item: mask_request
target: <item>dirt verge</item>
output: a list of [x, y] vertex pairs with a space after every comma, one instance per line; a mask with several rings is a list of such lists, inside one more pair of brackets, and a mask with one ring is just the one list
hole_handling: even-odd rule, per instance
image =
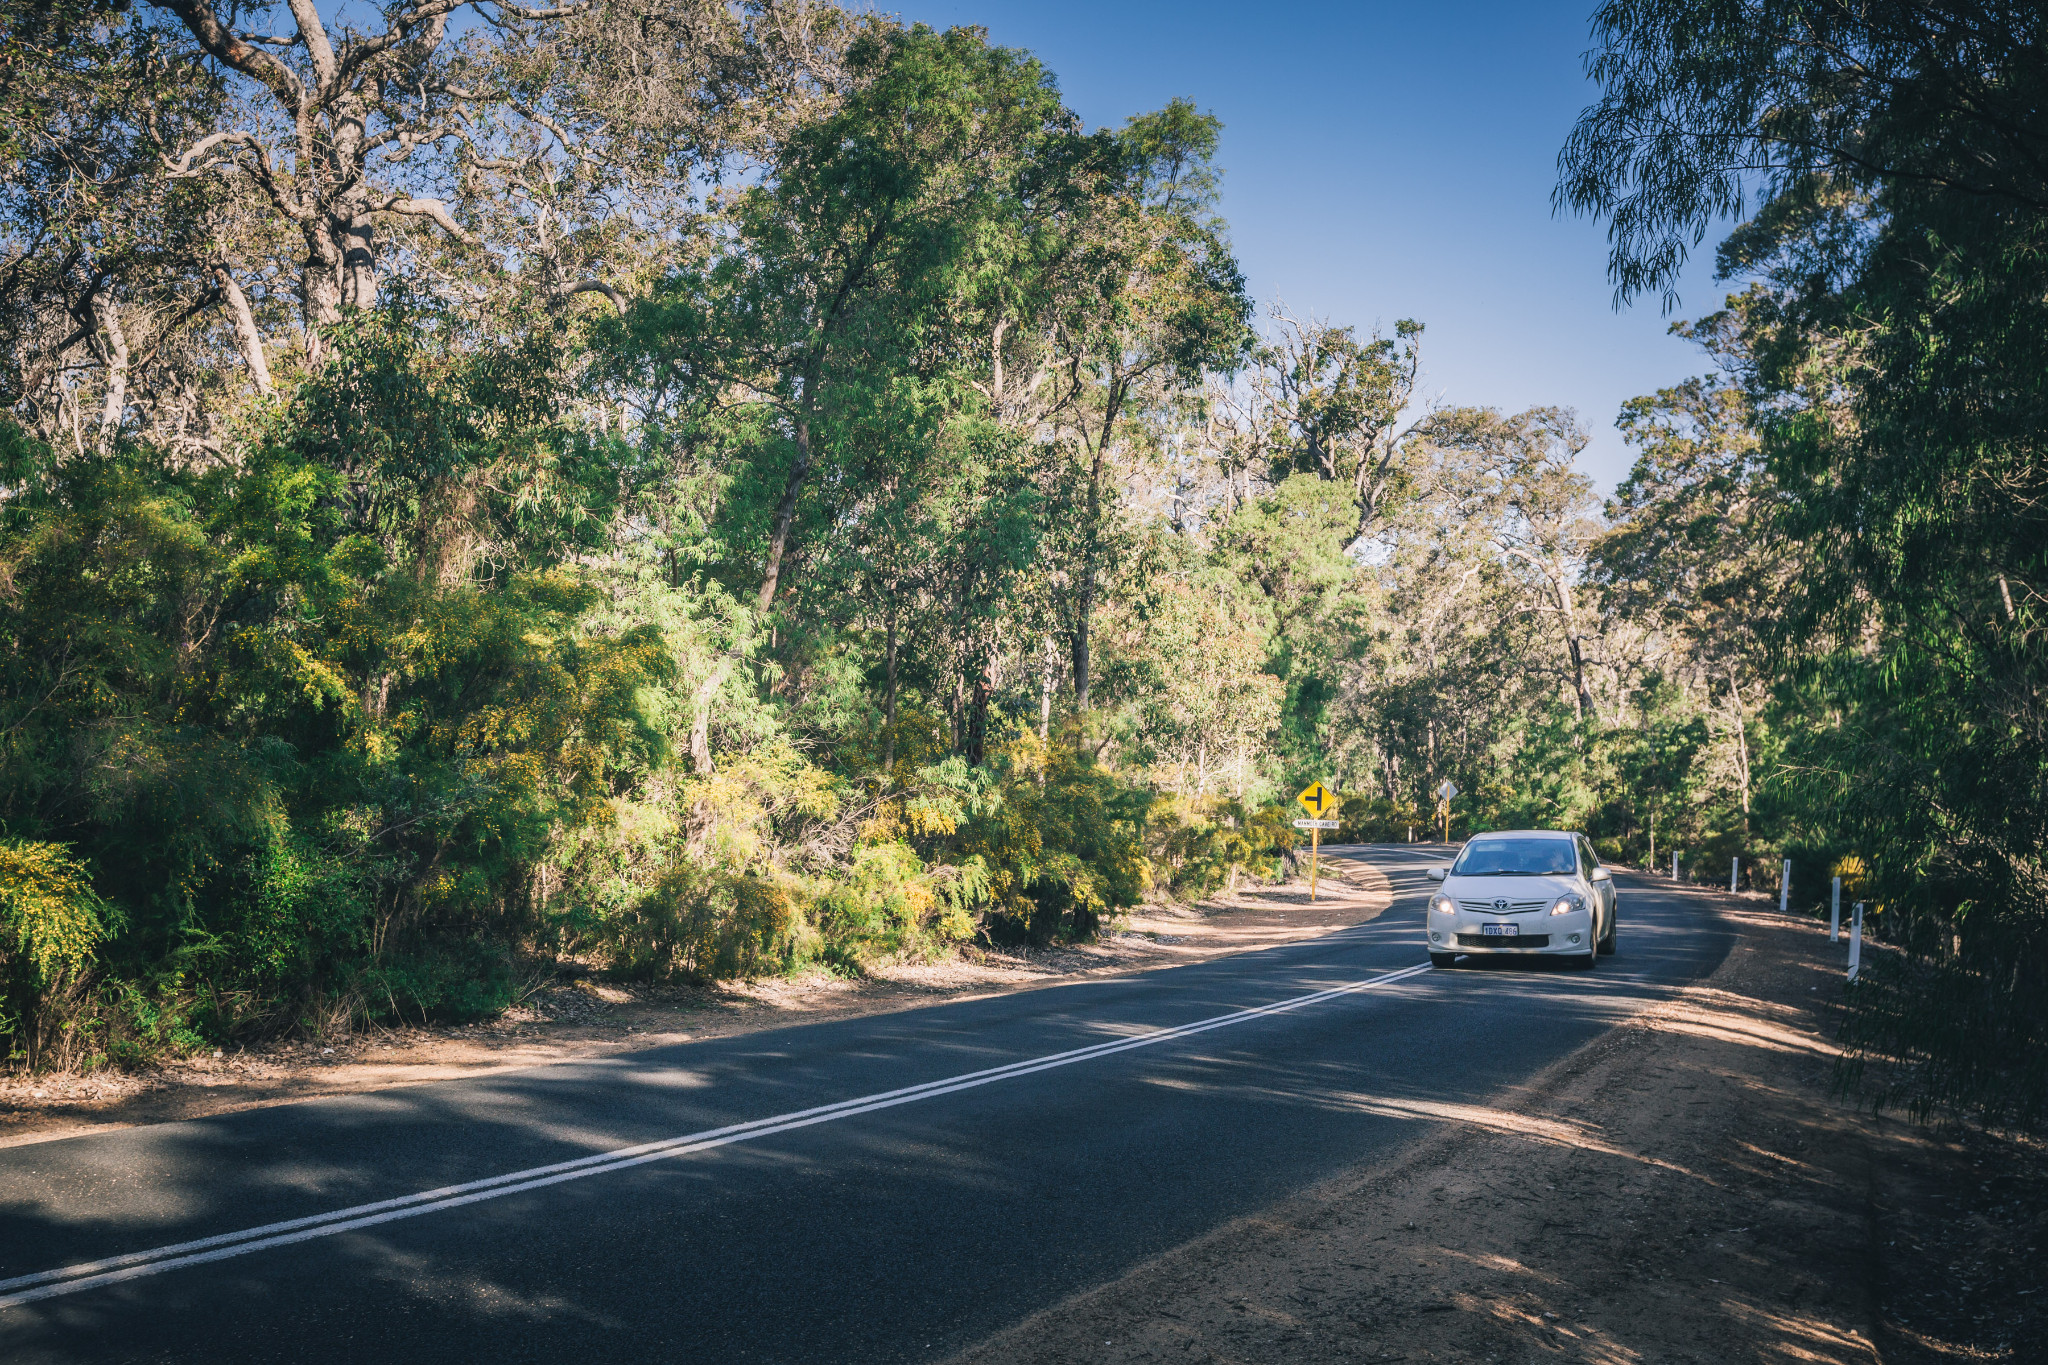
[[944, 961], [883, 965], [861, 980], [819, 973], [707, 987], [649, 987], [585, 980], [546, 986], [500, 1019], [461, 1027], [381, 1029], [334, 1040], [290, 1041], [184, 1059], [155, 1071], [61, 1076], [0, 1076], [0, 1147], [10, 1145], [626, 1052], [801, 1023], [864, 1015], [1058, 984], [1094, 975], [1152, 970], [1274, 946], [1372, 919], [1392, 904], [1386, 878], [1362, 862], [1329, 860], [1314, 904], [1305, 881], [1255, 888], [1197, 906], [1143, 906], [1092, 945], [1001, 951], [968, 950]]
[[2045, 1278], [2038, 1254], [2012, 1264], [2042, 1234], [2040, 1162], [2027, 1151], [1872, 1118], [1827, 1098], [1842, 954], [1822, 929], [1728, 897], [1700, 893], [1740, 932], [1735, 950], [1710, 978], [1615, 1029], [1490, 1108], [1361, 1095], [1358, 1102], [1415, 1121], [1419, 1141], [1391, 1163], [1362, 1169], [1158, 1258], [1117, 1281], [1046, 1311], [960, 1357], [961, 1365], [1073, 1362], [1578, 1361], [1616, 1362], [2048, 1360], [2036, 1290]]

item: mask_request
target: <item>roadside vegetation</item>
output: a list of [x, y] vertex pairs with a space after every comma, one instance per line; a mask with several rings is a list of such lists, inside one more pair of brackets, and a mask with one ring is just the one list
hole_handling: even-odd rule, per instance
[[[1248, 295], [1218, 212], [1220, 124], [1189, 101], [1088, 130], [1030, 54], [820, 3], [600, 0], [547, 10], [402, 0], [361, 30], [282, 6], [47, 0], [2, 5], [0, 189], [0, 1052], [16, 1067], [136, 1064], [237, 1038], [494, 1014], [567, 957], [631, 979], [726, 979], [944, 954], [960, 943], [1083, 940], [1147, 897], [1190, 899], [1285, 872], [1298, 839], [1287, 798], [1310, 778], [1343, 788], [1343, 839], [1433, 838], [1437, 787], [1452, 779], [1451, 833], [1522, 824], [1585, 828], [1607, 856], [1769, 886], [1787, 856], [1803, 908], [1841, 871], [1903, 955], [1857, 994], [1852, 1036], [1910, 1098], [2038, 1117], [2043, 1073], [1983, 1064], [2042, 1036], [2041, 487], [2034, 442], [2040, 205], [2021, 131], [1913, 103], [1957, 80], [2032, 79], [2022, 16], [1940, 59], [1907, 53], [1914, 10], [1870, 10], [1805, 67], [1778, 60], [1807, 5], [1670, 3], [1603, 10], [1594, 72], [1606, 92], [1564, 155], [1563, 202], [1612, 219], [1623, 294], [1661, 291], [1698, 225], [1735, 206], [1711, 131], [1732, 118], [1771, 165], [1720, 265], [1745, 290], [1691, 327], [1712, 374], [1626, 406], [1635, 470], [1604, 506], [1573, 461], [1588, 439], [1578, 414], [1421, 403], [1422, 324], [1373, 333]], [[1855, 92], [1826, 63], [1897, 49], [1900, 81]]]

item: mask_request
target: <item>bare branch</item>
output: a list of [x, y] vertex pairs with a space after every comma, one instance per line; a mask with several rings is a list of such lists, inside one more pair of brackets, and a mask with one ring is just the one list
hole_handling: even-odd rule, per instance
[[374, 206], [372, 210], [428, 219], [457, 240], [469, 245], [478, 245], [477, 239], [455, 222], [445, 204], [435, 199], [416, 199], [400, 195]]
[[437, 45], [445, 28], [445, 19], [469, 0], [430, 0], [430, 2], [392, 16], [390, 28], [382, 35], [352, 40], [346, 47], [339, 62], [339, 73], [344, 78], [349, 77], [380, 55], [409, 42], [419, 42], [426, 46]]
[[585, 293], [602, 293], [623, 313], [627, 311], [630, 305], [630, 300], [623, 292], [604, 282], [592, 280], [581, 282], [558, 291], [558, 297], [568, 297]]
[[582, 14], [595, 7], [594, 0], [582, 0], [576, 3], [542, 9], [529, 9], [505, 0], [495, 0], [493, 8], [508, 14], [521, 21], [528, 22], [562, 18]]
[[337, 68], [335, 55], [322, 22], [311, 0], [288, 0], [288, 5], [310, 58], [318, 83], [318, 94], [324, 97], [334, 90]]
[[260, 391], [267, 395], [274, 391], [262, 340], [246, 295], [224, 262], [215, 264], [213, 272], [217, 287], [228, 303], [242, 351]]
[[276, 58], [251, 46], [228, 29], [205, 0], [151, 0], [156, 4], [177, 16], [209, 55], [265, 86], [296, 114], [306, 94], [299, 79], [290, 68]]

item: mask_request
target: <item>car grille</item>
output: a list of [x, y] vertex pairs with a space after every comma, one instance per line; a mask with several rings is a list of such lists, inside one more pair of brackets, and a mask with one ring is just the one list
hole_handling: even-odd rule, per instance
[[1464, 900], [1459, 902], [1460, 908], [1468, 914], [1493, 914], [1497, 913], [1520, 914], [1541, 911], [1554, 903], [1555, 897], [1550, 899], [1510, 901], [1504, 911], [1497, 908], [1493, 900]]
[[1489, 936], [1476, 933], [1458, 933], [1455, 938], [1460, 947], [1492, 947], [1543, 948], [1549, 945], [1550, 935]]

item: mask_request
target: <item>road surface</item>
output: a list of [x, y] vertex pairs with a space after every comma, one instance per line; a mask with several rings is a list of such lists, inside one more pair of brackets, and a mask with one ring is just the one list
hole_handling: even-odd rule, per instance
[[1719, 963], [1730, 942], [1700, 898], [1621, 873], [1621, 952], [1587, 973], [1557, 965], [1427, 968], [1421, 929], [1431, 851], [1400, 845], [1358, 850], [1390, 877], [1396, 902], [1376, 920], [1326, 937], [1179, 968], [405, 1089], [0, 1149], [0, 1359], [12, 1365], [81, 1361], [933, 1361], [1215, 1227], [1359, 1165], [1389, 1158], [1422, 1133], [1378, 1098], [1482, 1105]]

